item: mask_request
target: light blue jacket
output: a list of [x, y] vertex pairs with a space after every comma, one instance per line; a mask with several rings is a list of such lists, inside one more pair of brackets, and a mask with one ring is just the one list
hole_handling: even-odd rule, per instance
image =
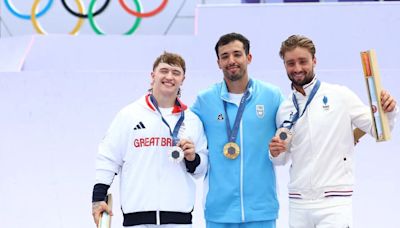
[[277, 218], [279, 207], [276, 192], [276, 182], [274, 168], [269, 158], [268, 145], [276, 131], [275, 118], [278, 108], [284, 98], [277, 87], [257, 80], [252, 79], [253, 83], [250, 88], [250, 95], [247, 100], [237, 137], [236, 142], [240, 147], [240, 154], [234, 161], [223, 156], [223, 147], [228, 141], [223, 100], [227, 101], [227, 111], [232, 129], [238, 108], [237, 104], [230, 102], [227, 87], [224, 81], [216, 84], [199, 94], [191, 110], [198, 115], [203, 123], [208, 142], [209, 156], [209, 170], [207, 175], [206, 188], [208, 183], [208, 192], [205, 207], [205, 217], [207, 221], [222, 223], [235, 223], [273, 220]]

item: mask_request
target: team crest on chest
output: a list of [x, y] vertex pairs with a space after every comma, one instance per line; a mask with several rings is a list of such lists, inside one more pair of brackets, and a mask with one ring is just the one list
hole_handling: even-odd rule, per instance
[[325, 111], [329, 110], [330, 106], [328, 103], [328, 98], [325, 96], [324, 95], [322, 102], [323, 100], [323, 106], [322, 106]]
[[217, 119], [217, 120], [221, 121], [224, 120], [223, 114], [222, 113], [218, 114]]
[[258, 118], [263, 118], [265, 113], [264, 105], [256, 105], [256, 114]]

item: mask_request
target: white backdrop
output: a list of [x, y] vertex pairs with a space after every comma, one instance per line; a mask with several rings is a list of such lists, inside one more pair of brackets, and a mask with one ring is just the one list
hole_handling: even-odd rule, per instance
[[[280, 14], [268, 14], [270, 8], [261, 9], [250, 7], [240, 8], [240, 12], [233, 12], [231, 7], [198, 8], [198, 36], [138, 36], [134, 37], [114, 36], [29, 36], [14, 38], [0, 39], [0, 130], [0, 193], [2, 197], [0, 213], [1, 227], [19, 228], [32, 227], [48, 228], [75, 227], [79, 228], [94, 227], [91, 216], [91, 193], [94, 182], [94, 169], [97, 146], [117, 111], [143, 94], [148, 87], [153, 60], [164, 50], [181, 53], [187, 61], [188, 70], [183, 88], [183, 100], [189, 104], [193, 102], [198, 91], [221, 79], [222, 75], [217, 67], [214, 46], [218, 37], [228, 31], [242, 32], [252, 40], [253, 63], [249, 66], [250, 76], [281, 86], [285, 94], [289, 94], [289, 82], [277, 53], [282, 40], [292, 33], [303, 33], [314, 39], [317, 46], [317, 76], [324, 81], [343, 84], [351, 88], [367, 103], [367, 96], [358, 52], [372, 47], [376, 49], [384, 87], [400, 100], [399, 81], [400, 68], [395, 54], [400, 53], [400, 47], [397, 41], [400, 33], [397, 28], [399, 17], [393, 11], [399, 12], [399, 4], [371, 4], [362, 4], [366, 11], [375, 13], [371, 19], [354, 8], [352, 13], [344, 13], [339, 17], [337, 8], [324, 9], [322, 18], [313, 5], [296, 4], [276, 9]], [[369, 137], [363, 138], [356, 149], [356, 184], [354, 196], [354, 210], [355, 226], [365, 228], [373, 227], [398, 228], [400, 224], [398, 218], [400, 199], [400, 182], [397, 176], [400, 171], [398, 149], [400, 145], [400, 129], [397, 123], [390, 142], [376, 143]], [[287, 227], [287, 167], [278, 167], [279, 198], [281, 206], [278, 228]], [[194, 218], [194, 228], [203, 227], [201, 182], [198, 182], [198, 192]], [[115, 215], [113, 222], [114, 227], [121, 227], [121, 213], [117, 200], [114, 206]], [[274, 21], [272, 25], [249, 26], [256, 11], [264, 23]], [[357, 25], [360, 20], [376, 26], [375, 33]], [[298, 7], [297, 15], [301, 15], [301, 20], [293, 21], [293, 7]], [[118, 183], [111, 188], [118, 201]], [[253, 13], [244, 10], [255, 9]], [[206, 25], [208, 29], [199, 29]]]

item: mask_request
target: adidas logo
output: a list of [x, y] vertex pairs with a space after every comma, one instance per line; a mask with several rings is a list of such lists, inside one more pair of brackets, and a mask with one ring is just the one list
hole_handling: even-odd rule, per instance
[[135, 130], [145, 129], [146, 128], [144, 124], [140, 121], [139, 124], [136, 125], [136, 127], [134, 127], [134, 131]]

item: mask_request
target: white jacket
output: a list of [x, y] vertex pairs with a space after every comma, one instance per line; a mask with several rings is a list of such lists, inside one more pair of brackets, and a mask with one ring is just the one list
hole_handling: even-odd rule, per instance
[[[354, 140], [353, 133], [353, 128], [357, 127], [371, 135], [373, 131], [371, 112], [369, 106], [364, 105], [357, 95], [347, 88], [343, 86], [330, 84], [322, 82], [320, 87], [314, 98], [307, 108], [303, 116], [300, 118], [292, 129], [293, 136], [287, 152], [282, 153], [276, 158], [270, 157], [275, 165], [282, 165], [287, 163], [291, 158], [292, 162], [290, 169], [289, 197], [293, 199], [317, 199], [332, 196], [351, 196], [353, 191], [354, 176], [353, 165]], [[315, 84], [316, 79], [308, 85], [304, 86], [305, 90], [306, 96], [294, 90], [292, 95], [281, 106], [277, 114], [276, 123], [278, 127], [286, 120], [290, 120], [290, 115], [296, 113], [292, 98], [293, 93], [298, 101], [301, 114], [310, 93]], [[396, 107], [396, 110], [388, 114], [391, 129], [393, 128], [398, 107]]]
[[147, 211], [160, 211], [191, 212], [194, 206], [195, 198], [195, 184], [192, 176], [200, 176], [206, 173], [208, 161], [207, 154], [207, 143], [202, 124], [198, 117], [188, 109], [185, 105], [181, 104], [182, 109], [176, 105], [171, 114], [164, 116], [173, 131], [180, 116], [181, 109], [185, 110], [185, 117], [178, 138], [192, 140], [195, 145], [196, 152], [200, 157], [201, 162], [193, 174], [186, 171], [185, 160], [177, 164], [169, 160], [168, 151], [172, 145], [172, 140], [167, 126], [161, 121], [161, 116], [154, 107], [147, 95], [122, 109], [114, 119], [106, 135], [100, 145], [96, 163], [96, 183], [111, 185], [115, 174], [120, 174], [120, 195], [122, 210], [124, 214]]

